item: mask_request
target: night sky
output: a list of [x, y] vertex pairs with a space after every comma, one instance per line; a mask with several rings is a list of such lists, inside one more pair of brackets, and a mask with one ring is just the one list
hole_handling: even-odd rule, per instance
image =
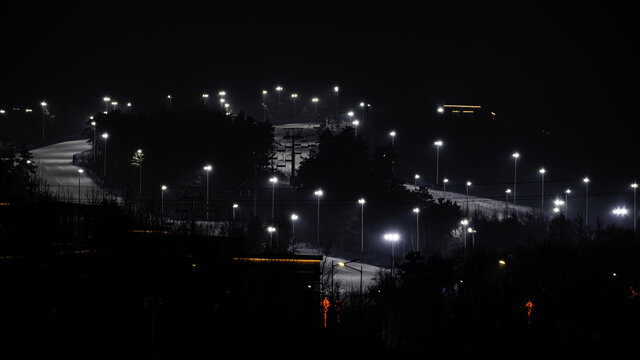
[[261, 120], [261, 91], [282, 84], [287, 91], [296, 91], [310, 108], [310, 97], [319, 96], [323, 105], [333, 106], [335, 99], [329, 92], [335, 84], [341, 87], [341, 108], [358, 110], [360, 100], [372, 104], [371, 118], [363, 135], [370, 147], [388, 143], [388, 131], [395, 128], [401, 173], [409, 178], [415, 171], [431, 177], [435, 152], [432, 144], [437, 136], [433, 124], [440, 120], [435, 110], [441, 104], [477, 104], [495, 113], [499, 126], [487, 133], [455, 139], [453, 148], [447, 138], [440, 157], [454, 183], [462, 184], [469, 178], [476, 183], [508, 188], [513, 178], [512, 152], [519, 151], [518, 178], [531, 184], [532, 195], [537, 194], [540, 166], [547, 168], [548, 194], [560, 194], [568, 186], [581, 193], [583, 176], [591, 177], [590, 196], [601, 200], [603, 214], [617, 204], [633, 206], [629, 185], [638, 176], [635, 122], [638, 81], [637, 35], [633, 34], [634, 14], [630, 8], [610, 5], [533, 5], [512, 7], [455, 3], [451, 5], [425, 8], [389, 3], [366, 9], [346, 9], [340, 4], [282, 6], [238, 4], [231, 6], [188, 4], [76, 3], [40, 5], [18, 1], [4, 1], [0, 7], [0, 108], [34, 107], [45, 98], [57, 116], [58, 134], [78, 134], [86, 117], [105, 108], [101, 97], [108, 95], [123, 104], [131, 100], [136, 111], [151, 112], [163, 107], [170, 92], [177, 103], [197, 105], [203, 92], [227, 91], [232, 105]]

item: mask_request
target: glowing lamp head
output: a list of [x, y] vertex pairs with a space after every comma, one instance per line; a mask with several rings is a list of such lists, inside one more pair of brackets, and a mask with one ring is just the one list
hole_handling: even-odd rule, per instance
[[613, 210], [612, 213], [617, 216], [625, 216], [628, 214], [628, 210], [626, 208], [622, 207], [618, 207]]
[[466, 226], [470, 223], [469, 222], [467, 219], [464, 219], [460, 221], [460, 223], [461, 225]]
[[262, 94], [265, 95], [269, 92], [266, 90], [262, 90]]
[[47, 106], [47, 103], [44, 101], [43, 101], [39, 104], [43, 107]]
[[234, 208], [238, 208], [240, 206], [236, 203], [235, 203], [231, 206]]
[[359, 122], [358, 120], [354, 120], [353, 122], [352, 120], [352, 125], [356, 126], [355, 127], [359, 126]]
[[350, 111], [346, 114], [350, 117], [353, 117], [354, 116], [354, 112], [352, 111]]
[[277, 183], [278, 181], [277, 177], [272, 177], [269, 179], [269, 183], [270, 182], [273, 184]]
[[162, 185], [161, 188], [162, 192], [163, 191], [167, 190], [167, 186], [166, 185]]
[[545, 174], [546, 172], [547, 171], [543, 168], [542, 167], [539, 171], [540, 174]]
[[467, 181], [466, 184], [466, 186], [470, 186], [473, 184], [469, 181]]
[[291, 220], [294, 221], [298, 219], [298, 215], [296, 214], [292, 214], [291, 216]]
[[92, 121], [91, 124], [94, 128], [95, 127], [97, 123], [94, 121]]
[[298, 97], [298, 94], [297, 93], [293, 93], [292, 95], [291, 93], [291, 97], [294, 99]]
[[316, 97], [314, 97], [313, 99], [312, 97], [312, 102], [316, 103], [320, 100]]
[[590, 181], [591, 180], [587, 177], [586, 176], [583, 180], [584, 183], [589, 183]]
[[383, 238], [388, 241], [396, 242], [398, 241], [400, 237], [399, 234], [395, 233], [387, 233], [385, 234], [384, 234]]
[[108, 133], [104, 133], [100, 136], [102, 136], [102, 138], [106, 139], [104, 140], [108, 139], [109, 135]]
[[226, 92], [224, 91], [219, 91], [218, 95], [221, 96], [226, 96]]
[[394, 131], [392, 131], [388, 134], [392, 137], [395, 137], [396, 136], [396, 132]]
[[450, 181], [446, 178], [444, 178], [443, 181], [444, 183], [448, 183]]
[[212, 170], [212, 166], [211, 165], [207, 165], [203, 167], [203, 171], [204, 170], [208, 172]]
[[420, 177], [420, 175], [419, 174], [415, 174], [414, 177], [414, 179], [419, 179]]
[[334, 86], [333, 90], [335, 91], [333, 92], [337, 92], [335, 93], [339, 92], [339, 87], [338, 86]]
[[173, 97], [171, 95], [167, 95], [167, 98], [170, 99]]
[[283, 87], [279, 86], [278, 86], [274, 89], [279, 92], [283, 90]]
[[419, 213], [420, 211], [420, 209], [416, 207], [417, 208], [413, 208], [413, 212], [415, 213]]
[[506, 189], [505, 192], [506, 193], [508, 194], [511, 193], [511, 189]]
[[83, 169], [78, 169], [78, 173], [82, 174], [84, 171]]
[[564, 194], [570, 194], [571, 192], [571, 190], [570, 189], [566, 189], [564, 192], [566, 193]]
[[111, 101], [110, 97], [105, 97], [104, 96], [103, 101], [107, 102]]
[[360, 102], [359, 106], [362, 107], [366, 106], [365, 105], [365, 103], [364, 102]]
[[271, 233], [272, 233], [276, 231], [276, 228], [272, 226], [269, 226], [267, 229], [268, 232]]
[[443, 142], [440, 140], [438, 140], [434, 142], [434, 145], [439, 147], [443, 145]]
[[209, 95], [205, 93], [206, 94], [202, 94], [203, 99], [204, 98], [208, 98], [209, 96]]
[[364, 198], [360, 198], [358, 201], [359, 204], [364, 205], [366, 202]]
[[520, 157], [520, 154], [517, 152], [516, 152], [512, 154], [512, 158], [513, 157], [516, 159]]
[[637, 183], [633, 183], [629, 186], [631, 186], [631, 188], [635, 189], [639, 186], [638, 185]]
[[437, 112], [440, 113], [444, 113], [444, 107], [440, 106], [437, 108]]
[[314, 194], [319, 197], [323, 195], [323, 191], [320, 189], [319, 189], [315, 191]]

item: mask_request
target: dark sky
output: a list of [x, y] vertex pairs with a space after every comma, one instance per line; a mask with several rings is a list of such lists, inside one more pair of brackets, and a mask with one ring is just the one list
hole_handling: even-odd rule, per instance
[[459, 148], [444, 147], [440, 159], [462, 184], [462, 176], [505, 187], [512, 178], [512, 151], [517, 150], [524, 154], [518, 170], [523, 181], [538, 181], [537, 168], [545, 165], [551, 192], [569, 186], [580, 189], [579, 180], [586, 174], [594, 179], [589, 192], [600, 193], [628, 203], [628, 185], [638, 173], [635, 122], [638, 77], [634, 12], [629, 8], [608, 4], [541, 5], [532, 3], [512, 6], [450, 2], [445, 6], [387, 3], [349, 10], [340, 3], [284, 5], [238, 3], [223, 6], [218, 3], [194, 4], [73, 2], [42, 5], [19, 1], [3, 1], [0, 13], [1, 78], [0, 107], [35, 106], [46, 98], [58, 116], [60, 129], [74, 133], [90, 113], [103, 110], [102, 96], [109, 95], [123, 102], [132, 101], [138, 111], [153, 111], [164, 104], [167, 92], [173, 94], [176, 102], [201, 102], [200, 93], [227, 89], [231, 103], [260, 119], [260, 90], [280, 84], [299, 93], [307, 102], [312, 95], [333, 102], [329, 89], [340, 84], [343, 107], [354, 107], [363, 99], [374, 106], [367, 134], [371, 147], [386, 142], [389, 128], [398, 131], [397, 146], [405, 173], [432, 171], [434, 124], [438, 119], [434, 109], [441, 104], [475, 104], [494, 111], [505, 128], [468, 141], [454, 141]]

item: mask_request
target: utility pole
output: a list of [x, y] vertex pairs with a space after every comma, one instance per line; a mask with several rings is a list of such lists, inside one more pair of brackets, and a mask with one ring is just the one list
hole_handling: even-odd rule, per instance
[[298, 139], [302, 139], [303, 137], [301, 134], [302, 128], [285, 128], [285, 136], [282, 138], [286, 140], [291, 140], [291, 166], [290, 185], [294, 186], [295, 182], [295, 168], [296, 164], [295, 159], [295, 141]]

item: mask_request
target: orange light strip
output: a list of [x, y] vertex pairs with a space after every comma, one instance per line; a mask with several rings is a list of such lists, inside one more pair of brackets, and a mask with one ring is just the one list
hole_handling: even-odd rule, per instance
[[481, 106], [473, 105], [443, 105], [444, 107], [461, 108], [481, 108]]
[[320, 261], [321, 260], [313, 259], [286, 259], [266, 258], [244, 257], [234, 257], [233, 260], [236, 261], [262, 262], [290, 262], [313, 263], [319, 263]]

